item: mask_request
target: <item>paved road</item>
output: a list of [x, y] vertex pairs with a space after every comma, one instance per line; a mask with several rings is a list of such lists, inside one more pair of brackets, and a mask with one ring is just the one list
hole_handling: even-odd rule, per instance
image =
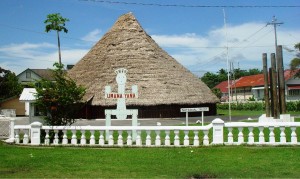
[[[163, 126], [169, 126], [176, 125], [185, 124], [186, 120], [185, 118], [164, 118], [162, 119], [157, 118], [153, 119], [139, 119], [138, 122], [141, 126], [156, 126], [158, 122]], [[89, 120], [83, 119], [79, 119], [72, 125], [84, 126], [88, 125], [95, 126], [104, 126], [105, 124], [105, 119], [96, 119]], [[230, 121], [228, 116], [206, 116], [205, 115], [204, 120], [205, 123], [209, 123], [213, 120], [217, 118], [219, 118], [225, 121], [225, 122], [229, 122]], [[132, 120], [112, 120], [112, 125], [117, 126], [126, 126], [131, 125]], [[25, 125], [30, 124], [28, 117], [17, 117], [15, 123], [17, 125]], [[250, 118], [247, 116], [232, 116], [231, 121], [235, 122], [237, 121], [244, 120]], [[197, 120], [201, 121], [201, 117], [189, 117], [188, 123], [191, 124], [195, 124]], [[41, 121], [42, 123], [42, 120], [36, 118], [32, 121]], [[251, 116], [252, 119], [256, 119], [259, 117], [257, 116]]]

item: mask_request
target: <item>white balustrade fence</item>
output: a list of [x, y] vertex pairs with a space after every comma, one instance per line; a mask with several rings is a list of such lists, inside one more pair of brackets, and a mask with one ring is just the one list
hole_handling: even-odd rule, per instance
[[[206, 126], [42, 126], [40, 122], [35, 122], [30, 125], [18, 125], [14, 126], [14, 133], [13, 140], [16, 144], [39, 145], [74, 145], [110, 147], [121, 147], [126, 146], [135, 147], [154, 147], [173, 146], [177, 147], [182, 146], [197, 146], [220, 145], [240, 145], [244, 144], [255, 145], [299, 145], [296, 130], [299, 132], [300, 122], [287, 122], [265, 123], [251, 123], [239, 122], [225, 123], [220, 119], [215, 119], [212, 123]], [[136, 133], [136, 139], [133, 140], [132, 133]]]

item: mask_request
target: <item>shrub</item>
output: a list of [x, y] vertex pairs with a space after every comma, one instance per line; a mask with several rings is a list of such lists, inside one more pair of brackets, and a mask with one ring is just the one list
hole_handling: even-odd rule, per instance
[[[265, 110], [265, 103], [263, 102], [247, 102], [243, 103], [233, 102], [235, 103], [231, 103], [231, 109], [234, 110], [245, 110], [250, 111], [248, 110], [255, 111], [260, 111]], [[300, 111], [300, 101], [290, 101], [286, 103], [286, 110], [289, 111], [293, 111], [295, 112]], [[217, 109], [222, 110], [228, 110], [229, 108], [229, 104], [227, 103], [219, 103], [221, 104], [217, 104]]]

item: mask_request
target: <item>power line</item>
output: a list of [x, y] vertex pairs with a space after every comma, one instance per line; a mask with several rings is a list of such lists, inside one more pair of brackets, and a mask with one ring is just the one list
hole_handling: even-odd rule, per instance
[[[18, 27], [4, 24], [0, 24], [0, 26], [3, 26], [7, 28], [14, 29], [18, 30], [25, 31], [33, 33], [45, 35], [50, 36], [57, 36], [55, 35], [44, 32], [37, 31], [29, 29]], [[81, 39], [70, 37], [63, 36], [60, 38], [75, 40], [79, 41], [83, 41], [94, 42], [94, 41], [83, 40]]]
[[164, 7], [191, 8], [299, 8], [300, 6], [300, 5], [194, 5], [176, 4], [169, 4], [151, 3], [147, 3], [133, 2], [119, 1], [101, 0], [78, 0], [81, 1], [88, 1], [100, 3], [113, 4], [129, 5], [144, 6], [149, 6]]

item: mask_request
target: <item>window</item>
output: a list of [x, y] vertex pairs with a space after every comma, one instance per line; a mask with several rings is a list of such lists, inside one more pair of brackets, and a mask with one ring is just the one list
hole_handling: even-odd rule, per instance
[[288, 91], [288, 95], [291, 96], [296, 96], [300, 95], [300, 89], [292, 89]]
[[31, 71], [26, 71], [26, 78], [31, 78]]

